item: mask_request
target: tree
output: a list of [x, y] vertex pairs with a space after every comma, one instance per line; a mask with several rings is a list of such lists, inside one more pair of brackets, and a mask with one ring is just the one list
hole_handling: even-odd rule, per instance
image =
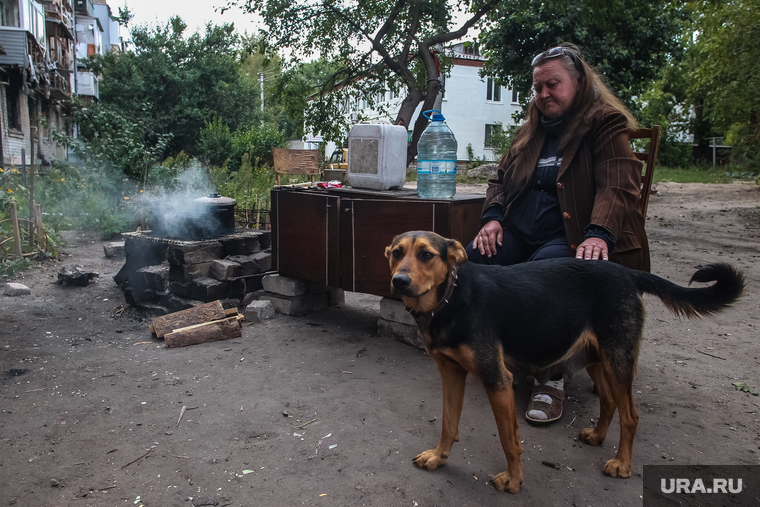
[[101, 76], [100, 101], [129, 117], [144, 114], [136, 109], [136, 105], [146, 104], [148, 113], [144, 120], [149, 128], [158, 134], [173, 134], [166, 150], [173, 155], [183, 151], [192, 155], [197, 153], [197, 143], [201, 130], [205, 124], [219, 117], [234, 130], [260, 123], [262, 116], [259, 105], [259, 89], [240, 73], [241, 61], [246, 55], [243, 45], [232, 24], [217, 26], [207, 25], [204, 33], [185, 34], [186, 25], [178, 16], [162, 26], [139, 26], [131, 28], [132, 48], [125, 52], [111, 52], [103, 56], [95, 56], [87, 63]]
[[[291, 64], [316, 56], [328, 61], [334, 69], [313, 93], [305, 114], [306, 125], [312, 130], [321, 132], [327, 139], [338, 140], [349, 127], [345, 114], [347, 105], [361, 98], [374, 107], [377, 94], [388, 90], [405, 90], [405, 96], [395, 121], [409, 127], [416, 108], [422, 103], [423, 110], [432, 108], [441, 90], [440, 80], [441, 60], [437, 55], [443, 45], [462, 37], [488, 12], [502, 0], [379, 0], [309, 1], [289, 0], [229, 0], [224, 10], [240, 6], [246, 12], [261, 16], [267, 28], [261, 32], [268, 47], [292, 51]], [[416, 155], [418, 139], [427, 125], [427, 120], [420, 115], [415, 123], [412, 141], [407, 152], [407, 161], [411, 162]], [[454, 16], [457, 12], [466, 15], [468, 19], [455, 28]]]
[[695, 17], [695, 31], [698, 35], [696, 44], [700, 54], [693, 76], [691, 95], [703, 98], [704, 113], [713, 123], [714, 129], [723, 134], [741, 155], [756, 157], [754, 164], [760, 162], [760, 73], [757, 62], [757, 43], [760, 39], [760, 0], [733, 0], [729, 1], [703, 0], [694, 3], [699, 15]]
[[658, 0], [546, 0], [542, 2], [532, 2], [528, 0], [512, 0], [500, 4], [488, 14], [489, 29], [480, 35], [480, 51], [488, 58], [483, 72], [499, 77], [501, 81], [519, 92], [524, 101], [531, 95], [532, 81], [531, 61], [535, 55], [562, 42], [571, 42], [581, 47], [588, 60], [607, 80], [613, 91], [631, 106], [633, 97], [645, 90], [669, 55], [680, 51], [678, 37], [687, 14], [681, 4]]

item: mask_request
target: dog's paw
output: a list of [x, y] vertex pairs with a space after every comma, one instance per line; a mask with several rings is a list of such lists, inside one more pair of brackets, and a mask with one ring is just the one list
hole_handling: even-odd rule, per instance
[[508, 470], [504, 472], [500, 473], [490, 479], [491, 484], [499, 491], [507, 491], [511, 493], [518, 493], [520, 489], [521, 478], [512, 478]]
[[578, 437], [583, 441], [590, 445], [595, 446], [600, 445], [604, 440], [604, 438], [600, 438], [595, 428], [585, 428], [581, 430]]
[[428, 470], [433, 470], [441, 466], [446, 463], [446, 458], [438, 454], [437, 450], [433, 449], [422, 452], [413, 459], [415, 465], [421, 468], [425, 468]]
[[604, 466], [603, 470], [604, 474], [614, 477], [627, 478], [631, 477], [631, 462], [625, 462], [616, 457], [607, 461]]

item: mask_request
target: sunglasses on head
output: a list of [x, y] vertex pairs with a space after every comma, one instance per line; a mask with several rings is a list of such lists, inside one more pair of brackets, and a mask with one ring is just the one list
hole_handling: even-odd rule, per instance
[[582, 69], [579, 63], [578, 57], [575, 52], [569, 49], [564, 47], [558, 46], [544, 52], [540, 53], [534, 57], [531, 63], [531, 67], [535, 67], [538, 62], [543, 58], [544, 60], [554, 58], [560, 56], [564, 54], [569, 55], [578, 70]]

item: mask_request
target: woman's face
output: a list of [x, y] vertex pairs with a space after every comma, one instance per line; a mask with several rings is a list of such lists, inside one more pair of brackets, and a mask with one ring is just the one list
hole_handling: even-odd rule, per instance
[[535, 104], [544, 116], [550, 119], [556, 118], [564, 114], [572, 105], [578, 89], [578, 79], [572, 77], [570, 73], [558, 59], [550, 59], [540, 66], [535, 68], [533, 72], [533, 84], [535, 92]]

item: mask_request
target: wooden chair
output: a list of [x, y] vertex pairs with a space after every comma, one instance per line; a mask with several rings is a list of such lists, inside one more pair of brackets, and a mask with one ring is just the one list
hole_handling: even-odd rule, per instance
[[280, 174], [297, 175], [303, 174], [311, 176], [311, 182], [315, 183], [315, 177], [319, 172], [319, 167], [318, 150], [298, 150], [292, 149], [272, 148], [274, 164], [274, 168], [276, 175], [276, 185], [280, 185]]
[[651, 128], [637, 129], [629, 131], [629, 139], [650, 139], [649, 145], [647, 151], [643, 152], [633, 152], [637, 159], [644, 162], [643, 173], [641, 176], [641, 190], [639, 204], [639, 209], [644, 217], [646, 217], [650, 192], [652, 186], [654, 170], [656, 165], [659, 145], [660, 129], [660, 125], [655, 125]]

